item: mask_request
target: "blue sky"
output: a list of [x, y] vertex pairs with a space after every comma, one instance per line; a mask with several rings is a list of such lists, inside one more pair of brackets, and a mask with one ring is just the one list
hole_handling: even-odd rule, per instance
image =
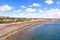
[[60, 0], [0, 0], [0, 16], [4, 16], [17, 17], [21, 17], [34, 18], [60, 18]]

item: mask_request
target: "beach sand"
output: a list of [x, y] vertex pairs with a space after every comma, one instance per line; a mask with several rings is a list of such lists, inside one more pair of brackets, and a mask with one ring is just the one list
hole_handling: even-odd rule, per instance
[[[13, 37], [18, 36], [16, 35], [21, 33], [19, 32], [22, 32], [30, 28], [31, 27], [32, 27], [39, 24], [46, 23], [53, 22], [55, 21], [47, 21], [43, 22], [39, 21], [32, 21], [28, 22], [20, 22], [9, 24], [3, 24], [1, 25], [0, 23], [0, 40], [11, 40], [11, 38], [15, 38]], [[3, 27], [2, 28], [2, 26], [3, 26]]]

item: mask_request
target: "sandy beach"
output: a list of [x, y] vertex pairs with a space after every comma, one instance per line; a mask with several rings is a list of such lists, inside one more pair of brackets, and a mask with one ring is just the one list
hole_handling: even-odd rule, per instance
[[30, 22], [20, 22], [8, 24], [0, 24], [0, 40], [11, 40], [11, 38], [13, 38], [18, 34], [20, 34], [18, 33], [28, 29], [29, 28], [39, 24], [52, 22], [54, 21], [48, 21], [44, 22], [38, 21], [32, 21]]

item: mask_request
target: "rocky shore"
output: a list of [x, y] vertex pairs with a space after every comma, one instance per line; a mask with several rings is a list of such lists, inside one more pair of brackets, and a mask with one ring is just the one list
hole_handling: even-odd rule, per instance
[[11, 40], [11, 38], [13, 38], [18, 34], [20, 33], [18, 32], [21, 32], [33, 26], [44, 23], [52, 22], [54, 21], [43, 21], [45, 22], [37, 21], [31, 21], [29, 22], [20, 22], [9, 24], [3, 24], [1, 25], [0, 23], [0, 40]]

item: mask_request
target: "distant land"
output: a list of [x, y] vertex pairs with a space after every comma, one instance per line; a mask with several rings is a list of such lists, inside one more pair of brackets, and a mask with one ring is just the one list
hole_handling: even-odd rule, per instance
[[51, 21], [60, 20], [59, 18], [24, 18], [12, 17], [0, 16], [0, 24], [7, 23], [18, 22], [30, 21]]

